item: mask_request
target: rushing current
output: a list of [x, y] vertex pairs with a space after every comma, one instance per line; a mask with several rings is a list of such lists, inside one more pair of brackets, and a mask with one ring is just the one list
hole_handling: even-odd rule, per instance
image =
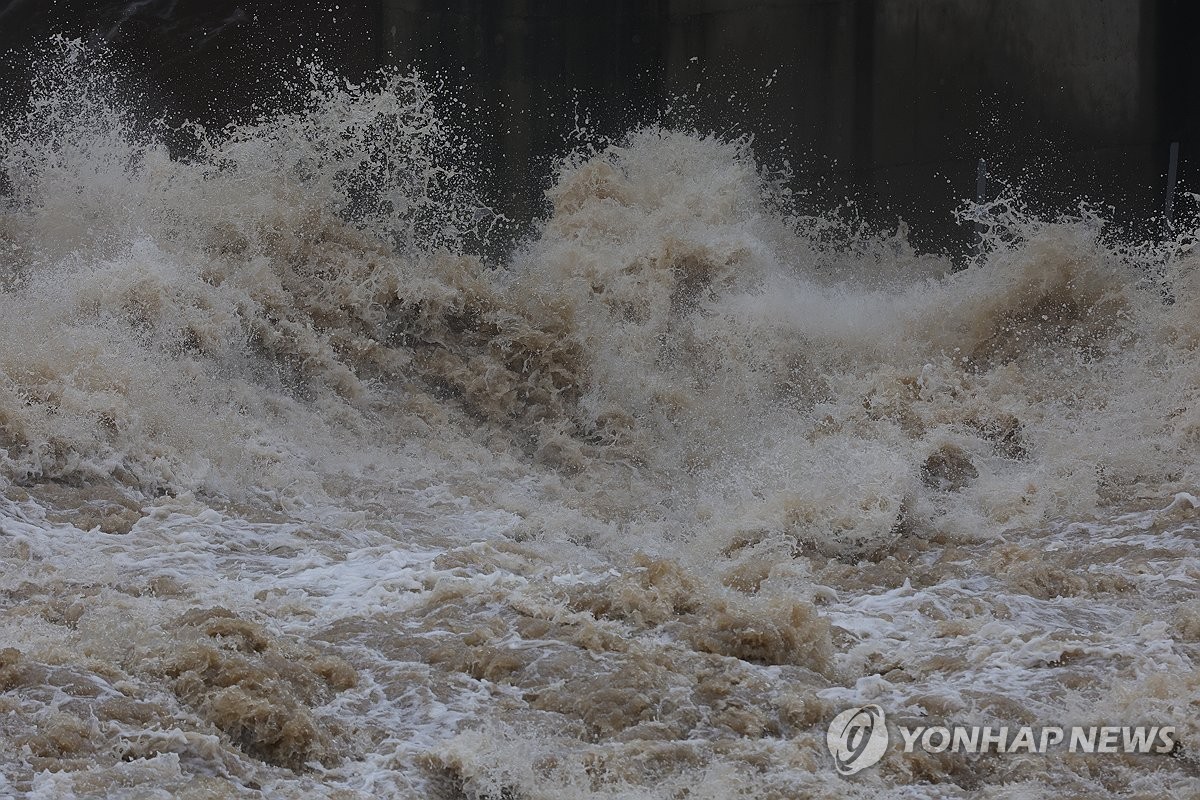
[[[971, 212], [984, 230], [981, 253], [967, 265], [913, 251], [904, 237], [800, 213], [748, 144], [660, 123], [569, 154], [552, 177], [547, 212], [502, 260], [483, 255], [498, 219], [476, 195], [480, 174], [463, 128], [449, 123], [453, 97], [416, 75], [393, 71], [359, 87], [315, 67], [292, 108], [222, 130], [172, 129], [186, 155], [121, 99], [102, 56], [61, 39], [51, 47], [26, 109], [0, 126], [0, 795], [45, 798], [643, 798], [1198, 797], [1200, 789], [1200, 392], [1200, 261], [1188, 232], [1149, 246], [1122, 242], [1092, 213], [1040, 220], [1009, 198]], [[935, 754], [891, 748], [878, 766], [846, 780], [834, 773], [825, 728], [842, 708], [877, 703], [896, 721], [992, 725], [1175, 725], [1180, 745], [1172, 754]]]

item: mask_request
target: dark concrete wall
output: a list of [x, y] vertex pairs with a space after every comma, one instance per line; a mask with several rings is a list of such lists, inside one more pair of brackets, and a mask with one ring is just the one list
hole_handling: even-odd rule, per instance
[[[1200, 4], [1189, 0], [545, 0], [333, 0], [323, 3], [270, 0], [93, 0], [0, 0], [0, 49], [25, 46], [54, 29], [106, 39], [172, 116], [235, 117], [269, 92], [298, 56], [314, 52], [354, 76], [382, 63], [412, 63], [444, 73], [482, 112], [475, 121], [496, 174], [496, 202], [519, 214], [535, 213], [553, 160], [563, 150], [577, 110], [590, 111], [592, 128], [612, 135], [645, 122], [669, 104], [694, 106], [688, 119], [703, 128], [756, 135], [756, 147], [769, 160], [789, 159], [816, 207], [853, 193], [865, 213], [885, 222], [904, 215], [930, 246], [954, 240], [949, 210], [975, 191], [976, 160], [987, 157], [994, 177], [1024, 183], [1047, 211], [1068, 207], [1082, 194], [1110, 203], [1120, 220], [1145, 225], [1161, 207], [1169, 142], [1181, 141], [1183, 181], [1193, 175], [1200, 68], [1188, 40], [1200, 21]], [[0, 89], [20, 90], [12, 59], [0, 71]]]
[[1200, 73], [1178, 31], [1197, 30], [1200, 4], [1159, 0], [679, 0], [556, 3], [520, 0], [488, 3], [385, 0], [383, 42], [396, 59], [448, 69], [465, 64], [479, 96], [510, 100], [496, 116], [501, 168], [518, 207], [537, 195], [527, 176], [546, 174], [537, 159], [561, 145], [564, 119], [573, 88], [590, 101], [597, 127], [611, 132], [630, 126], [685, 92], [700, 106], [699, 120], [714, 129], [753, 133], [766, 157], [789, 159], [817, 206], [852, 193], [865, 213], [883, 222], [901, 215], [912, 222], [930, 246], [954, 239], [949, 210], [975, 193], [977, 160], [986, 157], [994, 180], [1020, 182], [1045, 212], [1071, 208], [1082, 195], [1113, 205], [1117, 220], [1149, 230], [1163, 200], [1169, 141], [1184, 140], [1182, 178], [1190, 179], [1197, 126], [1191, 99], [1200, 87]]

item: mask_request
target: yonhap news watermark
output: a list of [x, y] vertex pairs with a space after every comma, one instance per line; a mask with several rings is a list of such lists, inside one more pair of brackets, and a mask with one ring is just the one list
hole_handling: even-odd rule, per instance
[[1135, 753], [1142, 754], [1173, 754], [1179, 747], [1175, 726], [1038, 726], [894, 725], [898, 738], [891, 737], [883, 708], [877, 705], [866, 705], [844, 710], [832, 719], [828, 729], [826, 739], [836, 770], [843, 775], [852, 775], [878, 763], [891, 745], [909, 754], [919, 749], [928, 753], [996, 754], [1044, 754], [1060, 750], [1072, 753], [1095, 754]]

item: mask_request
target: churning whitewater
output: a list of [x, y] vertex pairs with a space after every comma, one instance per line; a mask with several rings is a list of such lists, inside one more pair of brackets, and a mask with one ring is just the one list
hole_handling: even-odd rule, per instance
[[[411, 73], [388, 73], [361, 87], [316, 68], [287, 110], [218, 131], [139, 122], [101, 55], [62, 39], [50, 46], [26, 112], [0, 131], [0, 794], [39, 797], [503, 798], [1194, 797], [1200, 794], [1200, 600], [1200, 273], [1189, 233], [1163, 245], [1134, 246], [1108, 235], [1095, 215], [1041, 221], [1009, 199], [979, 211], [985, 251], [967, 267], [912, 251], [903, 234], [871, 235], [831, 217], [804, 216], [744, 142], [657, 124], [567, 155], [546, 195], [551, 210], [500, 263], [484, 255], [500, 220], [475, 193], [482, 174], [451, 94]], [[826, 748], [826, 725], [841, 710], [871, 702], [903, 726], [1175, 726], [1178, 746], [1169, 754], [887, 752], [878, 766], [842, 780]]]

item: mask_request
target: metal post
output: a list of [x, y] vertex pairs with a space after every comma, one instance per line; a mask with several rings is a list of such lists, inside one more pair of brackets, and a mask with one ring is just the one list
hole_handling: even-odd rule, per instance
[[1177, 177], [1179, 141], [1171, 142], [1167, 178], [1167, 186], [1164, 206], [1166, 229], [1168, 236], [1173, 230], [1173, 203]]
[[[987, 180], [987, 168], [985, 159], [980, 158], [977, 165], [976, 205], [977, 209], [981, 208], [986, 198]], [[983, 250], [983, 236], [985, 228], [982, 222], [976, 222], [976, 236], [975, 249], [977, 257], [982, 256]]]

